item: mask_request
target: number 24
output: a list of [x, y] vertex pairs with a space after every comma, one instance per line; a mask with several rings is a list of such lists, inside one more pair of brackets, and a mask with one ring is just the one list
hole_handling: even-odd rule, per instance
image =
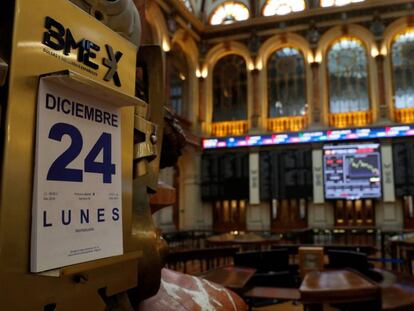
[[[71, 139], [71, 144], [52, 164], [49, 169], [47, 176], [47, 180], [77, 182], [83, 182], [83, 171], [80, 169], [71, 169], [66, 167], [81, 153], [83, 145], [83, 140], [81, 132], [74, 126], [66, 123], [56, 123], [51, 128], [49, 134], [49, 138], [56, 141], [61, 141], [64, 135], [68, 135]], [[103, 132], [84, 160], [84, 171], [90, 173], [95, 173], [102, 174], [103, 178], [103, 183], [112, 183], [112, 175], [114, 175], [116, 171], [116, 165], [112, 164], [111, 143], [111, 134]], [[96, 159], [102, 149], [103, 153], [103, 162], [96, 162]]]

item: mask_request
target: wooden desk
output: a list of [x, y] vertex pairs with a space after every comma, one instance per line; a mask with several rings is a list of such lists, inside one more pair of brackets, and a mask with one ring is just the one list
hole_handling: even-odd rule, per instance
[[389, 272], [385, 272], [384, 275], [386, 280], [381, 283], [382, 291], [382, 305], [383, 311], [409, 311], [414, 310], [414, 278], [406, 275], [396, 275]]
[[254, 300], [257, 298], [272, 299], [284, 301], [296, 301], [300, 299], [300, 293], [298, 289], [294, 288], [287, 288], [265, 287], [254, 287], [243, 294], [243, 296], [249, 307], [249, 311], [253, 310]]
[[247, 268], [230, 266], [229, 267], [225, 267], [214, 269], [209, 271], [203, 275], [201, 277], [207, 280], [221, 285], [234, 290], [240, 290], [244, 288], [247, 283], [256, 271], [256, 269]]
[[387, 311], [405, 311], [414, 310], [414, 293], [413, 288], [408, 288], [401, 286], [399, 284], [383, 289], [382, 294], [382, 310]]
[[290, 300], [299, 300], [300, 298], [300, 293], [298, 289], [294, 288], [287, 288], [265, 287], [253, 287], [252, 289], [246, 292], [245, 292], [243, 296], [249, 298], [267, 298], [271, 299]]
[[306, 310], [323, 310], [323, 304], [338, 303], [344, 303], [344, 304], [360, 302], [373, 302], [369, 306], [369, 311], [381, 310], [381, 294], [380, 287], [356, 272], [348, 270], [336, 270], [332, 271], [314, 271], [307, 274], [304, 279], [300, 287], [301, 300], [304, 304]]

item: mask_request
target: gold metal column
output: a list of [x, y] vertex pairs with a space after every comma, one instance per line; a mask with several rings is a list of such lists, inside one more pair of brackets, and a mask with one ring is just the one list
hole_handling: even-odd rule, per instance
[[[91, 88], [98, 83], [109, 94], [119, 94], [113, 98], [130, 98], [135, 100], [135, 73], [138, 48], [68, 1], [64, 0], [47, 1], [16, 0], [14, 14], [12, 55], [9, 72], [8, 94], [4, 128], [4, 148], [1, 155], [0, 226], [0, 308], [6, 310], [105, 310], [107, 298], [138, 286], [134, 296], [145, 297], [157, 291], [160, 279], [161, 262], [158, 241], [152, 221], [148, 201], [148, 189], [156, 189], [159, 158], [155, 158], [146, 165], [147, 175], [133, 180], [134, 130], [134, 107], [121, 108], [122, 187], [123, 255], [76, 264], [40, 274], [30, 273], [30, 252], [32, 204], [38, 79], [40, 75], [61, 71], [71, 71], [92, 81]], [[85, 39], [101, 47], [90, 60], [99, 65], [97, 69], [89, 69], [79, 60], [80, 46], [69, 48], [69, 53], [46, 46], [43, 41], [46, 30], [45, 21], [48, 16], [59, 22], [65, 30], [59, 36], [68, 36], [68, 30], [77, 41]], [[163, 64], [159, 48], [154, 48], [143, 54], [143, 61], [147, 62], [149, 71], [149, 114], [141, 116], [153, 123], [163, 124], [162, 104], [163, 90]], [[112, 79], [105, 80], [108, 70], [103, 61], [107, 57], [106, 44], [123, 53], [116, 69], [122, 85], [117, 86]], [[161, 144], [162, 126], [159, 125], [154, 145], [159, 153]]]

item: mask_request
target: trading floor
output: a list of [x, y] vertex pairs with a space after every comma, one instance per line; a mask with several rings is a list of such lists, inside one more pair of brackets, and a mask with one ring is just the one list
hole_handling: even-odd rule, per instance
[[0, 310], [215, 311], [414, 310], [414, 57], [414, 2], [410, 0], [13, 0], [0, 2], [0, 281]]

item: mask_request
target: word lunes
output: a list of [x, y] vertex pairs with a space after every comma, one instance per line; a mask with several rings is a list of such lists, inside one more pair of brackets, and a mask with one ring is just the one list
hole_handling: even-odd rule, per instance
[[89, 209], [81, 209], [75, 212], [70, 209], [60, 211], [60, 217], [54, 218], [59, 220], [58, 224], [52, 222], [49, 218], [48, 211], [43, 211], [43, 218], [42, 223], [43, 227], [52, 227], [55, 225], [62, 225], [66, 226], [73, 225], [83, 225], [90, 224], [91, 220], [95, 220], [99, 223], [103, 223], [109, 220], [117, 223], [120, 219], [120, 212], [119, 208], [113, 208], [110, 215], [107, 215], [105, 208], [99, 208], [93, 211]]

